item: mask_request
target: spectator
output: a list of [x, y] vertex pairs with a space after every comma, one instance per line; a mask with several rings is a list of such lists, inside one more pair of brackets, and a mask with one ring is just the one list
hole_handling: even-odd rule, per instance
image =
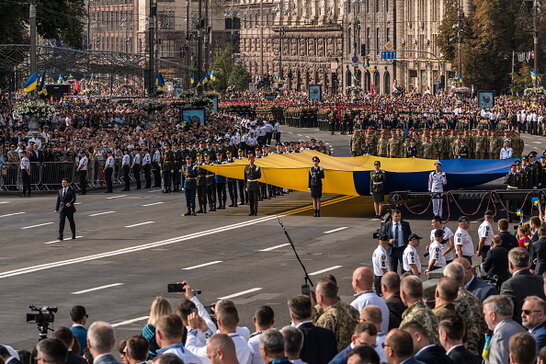
[[525, 225], [520, 225], [517, 230], [518, 238], [518, 247], [523, 248], [527, 250], [529, 250], [529, 246], [531, 242], [530, 240], [531, 238], [530, 237], [531, 233], [529, 227]]
[[[503, 245], [501, 235], [494, 235], [493, 237], [492, 246], [491, 250], [487, 252], [487, 256], [481, 266], [482, 271], [488, 276], [492, 278], [496, 276], [501, 283], [510, 278], [510, 274], [508, 268], [508, 250]], [[517, 245], [517, 239], [516, 242]]]
[[402, 319], [402, 314], [407, 308], [402, 301], [400, 295], [400, 278], [397, 273], [393, 272], [389, 272], [383, 276], [381, 283], [381, 287], [382, 293], [389, 311], [389, 324], [387, 332], [394, 328], [398, 328]]
[[5, 346], [1, 345], [0, 346], [0, 359], [3, 360], [4, 364], [21, 364], [21, 361], [18, 359], [12, 356], [11, 354]]
[[508, 297], [504, 295], [498, 295], [496, 296], [491, 296], [483, 302], [483, 308], [484, 315], [489, 329], [493, 332], [490, 338], [490, 345], [487, 357], [484, 358], [484, 364], [501, 364], [508, 363], [509, 355], [508, 341], [510, 337], [520, 332], [526, 331], [519, 324], [512, 319], [514, 307], [512, 300]]
[[481, 364], [481, 357], [475, 355], [466, 349], [463, 343], [463, 339], [466, 329], [465, 323], [461, 316], [457, 314], [458, 315], [447, 317], [439, 322], [439, 340], [442, 347], [446, 350], [446, 354], [454, 363], [475, 364]]
[[[250, 330], [246, 327], [241, 326], [237, 326], [236, 331], [237, 334], [243, 337], [248, 341], [250, 337]], [[225, 299], [218, 301], [215, 305], [215, 309], [216, 311], [220, 310], [224, 307], [228, 306], [232, 306], [235, 307], [233, 301]]]
[[348, 364], [379, 364], [380, 362], [379, 356], [377, 354], [371, 347], [362, 345], [354, 348], [348, 354]]
[[[401, 298], [403, 303], [408, 307], [403, 313], [402, 318], [401, 327], [405, 324], [415, 321], [423, 325], [427, 338], [430, 343], [434, 343], [438, 342], [438, 320], [430, 308], [427, 307], [423, 301], [423, 287], [422, 282], [417, 276], [407, 276], [401, 282]], [[388, 359], [390, 357], [385, 353]]]
[[499, 234], [501, 241], [501, 246], [505, 248], [508, 251], [514, 248], [518, 247], [518, 242], [516, 237], [508, 231], [509, 227], [509, 221], [506, 219], [500, 219], [498, 222], [498, 226]]
[[546, 364], [546, 349], [544, 346], [539, 353], [538, 356], [537, 360], [537, 364]]
[[80, 350], [79, 355], [83, 355], [83, 351], [87, 346], [87, 334], [88, 332], [84, 325], [87, 323], [88, 317], [85, 307], [78, 305], [71, 308], [70, 315], [72, 321], [72, 325], [70, 329], [78, 341], [79, 342]]
[[57, 339], [44, 339], [37, 344], [36, 349], [36, 355], [35, 359], [37, 364], [66, 364], [68, 350], [65, 344], [61, 340]]
[[70, 329], [66, 327], [59, 327], [53, 334], [54, 338], [61, 340], [64, 343], [68, 350], [66, 364], [87, 364], [84, 358], [74, 353], [79, 353], [79, 344], [77, 340]]
[[253, 321], [255, 328], [255, 332], [251, 334], [248, 343], [251, 348], [252, 352], [252, 357], [251, 364], [264, 364], [263, 360], [260, 353], [259, 344], [259, 339], [261, 334], [269, 328], [273, 328], [274, 324], [274, 312], [270, 306], [262, 306], [257, 309], [253, 317]]
[[303, 333], [298, 329], [292, 326], [286, 326], [280, 331], [283, 336], [284, 340], [284, 348], [286, 357], [294, 364], [306, 364], [300, 357], [301, 350], [303, 346]]
[[236, 353], [235, 345], [229, 335], [225, 334], [219, 333], [210, 338], [207, 343], [207, 355], [210, 360], [211, 364], [238, 364]]
[[156, 336], [156, 341], [160, 348], [156, 351], [158, 355], [169, 354], [175, 354], [186, 364], [192, 363], [201, 364], [202, 362], [200, 359], [182, 345], [182, 340], [184, 327], [180, 318], [176, 314], [163, 315], [155, 322]]
[[165, 354], [158, 357], [156, 357], [153, 361], [154, 364], [185, 364], [177, 355], [173, 354]]
[[303, 332], [304, 337], [304, 341], [301, 353], [301, 359], [305, 362], [309, 363], [326, 364], [337, 354], [337, 345], [334, 333], [330, 330], [315, 326], [311, 320], [312, 310], [310, 296], [300, 295], [294, 297], [288, 301], [288, 306], [291, 320], [295, 326]]
[[541, 227], [538, 232], [540, 238], [535, 242], [533, 244], [534, 249], [533, 249], [536, 261], [535, 274], [542, 275], [546, 270], [546, 227]]
[[379, 307], [374, 305], [370, 305], [363, 308], [360, 314], [360, 321], [372, 323], [376, 327], [377, 333], [376, 344], [375, 348], [382, 362], [386, 362], [386, 358], [384, 354], [383, 345], [386, 338], [386, 334], [382, 331], [381, 327], [382, 319], [382, 312]]
[[492, 295], [498, 295], [499, 293], [495, 288], [485, 281], [481, 280], [476, 277], [474, 269], [467, 260], [458, 257], [455, 261], [463, 265], [465, 272], [464, 284], [464, 288], [477, 297], [480, 302], [482, 302], [488, 297]]
[[115, 343], [115, 337], [113, 328], [109, 323], [101, 321], [97, 321], [90, 326], [87, 339], [87, 346], [93, 358], [93, 364], [119, 364], [119, 362], [115, 359], [111, 353]]
[[525, 299], [522, 308], [522, 324], [535, 339], [537, 348], [536, 352], [540, 352], [542, 347], [546, 346], [546, 302], [541, 298], [534, 296], [530, 296]]
[[119, 342], [117, 349], [120, 355], [121, 362], [127, 364], [126, 355], [126, 349], [127, 341], [126, 339]]
[[539, 240], [539, 230], [541, 226], [542, 223], [539, 217], [535, 216], [534, 216], [530, 218], [529, 223], [529, 228], [530, 226], [532, 236], [531, 237], [531, 243], [533, 243]]
[[[351, 343], [347, 347], [342, 350], [331, 360], [329, 364], [346, 364], [348, 360], [349, 353], [355, 348], [363, 345], [368, 346], [372, 348], [377, 352], [377, 328], [373, 323], [369, 322], [361, 322], [356, 326], [353, 334], [351, 338]], [[384, 361], [385, 359], [380, 360]]]
[[521, 309], [524, 299], [529, 296], [537, 296], [545, 300], [544, 289], [543, 291], [544, 282], [542, 277], [532, 274], [529, 270], [529, 254], [524, 248], [514, 248], [509, 253], [509, 269], [513, 276], [502, 284], [500, 293], [511, 298], [513, 303], [513, 318], [516, 322], [521, 323]]
[[352, 283], [353, 290], [356, 298], [351, 302], [351, 306], [355, 308], [360, 313], [365, 306], [370, 305], [375, 305], [381, 309], [384, 319], [381, 325], [381, 330], [379, 331], [387, 332], [389, 327], [389, 309], [386, 302], [382, 299], [372, 290], [373, 280], [373, 274], [369, 268], [364, 267], [360, 267], [353, 272]]
[[511, 337], [509, 341], [509, 352], [510, 364], [535, 364], [537, 354], [535, 341], [532, 336], [526, 333], [518, 333]]
[[398, 329], [393, 329], [388, 334], [384, 345], [385, 351], [385, 355], [387, 356], [389, 364], [425, 364], [412, 356], [414, 352], [413, 345], [413, 341], [411, 335], [406, 331]]
[[149, 346], [149, 342], [142, 336], [133, 336], [127, 340], [125, 350], [125, 357], [127, 364], [141, 364], [145, 363], [148, 356]]
[[457, 315], [456, 309], [454, 303], [457, 297], [459, 287], [456, 281], [448, 277], [442, 277], [439, 281], [436, 287], [435, 294], [435, 308], [432, 310], [438, 319], [440, 321], [446, 317]]
[[443, 348], [430, 342], [427, 338], [426, 332], [421, 324], [415, 321], [401, 324], [401, 329], [406, 331], [411, 335], [413, 342], [413, 348], [415, 359], [419, 360], [427, 364], [435, 364], [440, 363], [453, 364], [452, 360], [446, 355]]
[[172, 308], [170, 302], [161, 296], [157, 296], [153, 301], [150, 308], [150, 312], [147, 324], [142, 330], [141, 335], [149, 341], [149, 358], [152, 359], [157, 356], [157, 351], [160, 347], [157, 342], [155, 337], [156, 333], [156, 323], [161, 316], [172, 314]]
[[331, 330], [335, 334], [337, 343], [337, 351], [341, 350], [350, 344], [352, 333], [359, 319], [359, 312], [353, 307], [345, 304], [338, 298], [338, 288], [335, 282], [330, 280], [322, 280], [316, 285], [317, 309], [318, 313], [314, 320], [314, 325]]
[[272, 328], [267, 330], [261, 335], [260, 340], [260, 351], [263, 359], [265, 363], [286, 364], [291, 362], [288, 359], [285, 354], [284, 345], [284, 339], [281, 333], [276, 329]]

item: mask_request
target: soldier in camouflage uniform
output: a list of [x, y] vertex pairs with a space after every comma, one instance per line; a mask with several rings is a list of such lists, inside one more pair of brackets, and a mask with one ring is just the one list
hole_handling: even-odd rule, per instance
[[357, 129], [355, 129], [353, 135], [351, 136], [350, 145], [351, 154], [353, 157], [362, 155], [362, 137]]
[[400, 153], [400, 141], [395, 131], [393, 129], [391, 137], [388, 140], [387, 147], [388, 151], [387, 153], [389, 158], [398, 158], [398, 157]]
[[475, 149], [474, 148], [475, 154], [475, 158], [478, 159], [486, 159], [486, 154], [488, 157], [487, 149], [488, 151], [488, 140], [484, 130], [479, 130], [477, 135], [475, 139], [476, 140]]
[[325, 328], [330, 330], [334, 333], [336, 338], [338, 352], [347, 347], [351, 342], [351, 337], [359, 320], [359, 312], [351, 306], [340, 301], [338, 297], [338, 287], [333, 281], [327, 280], [318, 282], [316, 289], [317, 303], [315, 307], [316, 313], [314, 317], [313, 322], [316, 326]]
[[430, 139], [430, 136], [426, 135], [424, 142], [421, 144], [420, 153], [421, 158], [428, 159], [433, 159], [434, 157], [434, 146]]
[[376, 155], [376, 151], [373, 144], [369, 137], [366, 137], [363, 144], [362, 149], [363, 155]]
[[380, 137], [377, 142], [377, 155], [381, 157], [388, 157], [388, 140], [384, 130], [383, 132], [382, 130]]
[[400, 327], [402, 327], [406, 324], [414, 321], [419, 323], [425, 330], [427, 339], [432, 343], [438, 345], [438, 320], [432, 311], [423, 301], [423, 289], [422, 282], [417, 276], [408, 276], [401, 281], [401, 300], [408, 308], [403, 312]]

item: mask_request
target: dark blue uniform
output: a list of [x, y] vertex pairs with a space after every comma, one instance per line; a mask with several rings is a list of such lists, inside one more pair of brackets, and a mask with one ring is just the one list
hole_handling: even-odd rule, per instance
[[191, 215], [195, 215], [195, 205], [197, 184], [196, 181], [198, 173], [198, 168], [195, 164], [191, 163], [192, 164], [186, 164], [183, 168], [184, 178], [184, 189], [186, 200], [187, 210], [186, 216]]
[[[216, 174], [215, 177], [216, 188], [217, 196], [217, 200], [219, 205], [218, 208], [221, 209], [225, 209], [225, 204], [227, 199], [226, 192], [226, 177]], [[213, 163], [218, 164], [223, 164], [224, 162], [220, 160], [217, 160]]]

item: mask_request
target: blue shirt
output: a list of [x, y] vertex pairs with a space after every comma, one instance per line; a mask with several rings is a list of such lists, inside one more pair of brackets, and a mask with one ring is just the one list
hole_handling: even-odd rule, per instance
[[70, 329], [75, 337], [78, 341], [80, 346], [80, 351], [79, 356], [83, 355], [83, 351], [87, 346], [87, 331], [88, 331], [84, 326], [79, 324], [74, 324]]

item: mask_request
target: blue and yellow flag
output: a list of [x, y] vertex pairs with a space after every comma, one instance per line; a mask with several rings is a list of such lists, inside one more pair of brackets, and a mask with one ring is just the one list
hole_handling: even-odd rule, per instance
[[373, 67], [371, 66], [364, 66], [364, 69], [369, 71], [373, 70]]
[[59, 84], [60, 84], [65, 81], [62, 75], [63, 74], [60, 74], [58, 79], [57, 82]]
[[538, 79], [539, 81], [540, 79], [540, 78], [538, 74], [533, 70], [530, 71], [531, 79], [534, 81]]
[[157, 73], [159, 74], [156, 74], [156, 83], [155, 83], [157, 87], [161, 90], [162, 90], [166, 89], [166, 85], [162, 74], [161, 73]]
[[540, 202], [539, 198], [537, 197], [533, 197], [531, 200], [531, 201], [534, 206], [538, 206]]
[[193, 75], [190, 77], [190, 84], [193, 85], [195, 84], [195, 79]]
[[461, 80], [461, 76], [458, 74], [457, 75], [456, 73], [455, 78], [460, 84]]
[[358, 80], [356, 74], [353, 73], [351, 78], [353, 79], [351, 80], [357, 81]]
[[39, 77], [39, 73], [38, 72], [34, 72], [29, 78], [25, 84], [23, 88], [24, 92], [30, 92], [36, 89], [37, 87]]
[[47, 90], [45, 86], [46, 73], [45, 70], [41, 78], [40, 84], [38, 88], [38, 94], [41, 95], [47, 96], [48, 94]]
[[523, 216], [523, 211], [521, 209], [517, 209], [516, 211], [516, 215], [519, 216]]
[[215, 72], [216, 71], [211, 71], [210, 75], [210, 79], [213, 81], [216, 81], [217, 79]]
[[89, 86], [93, 85], [93, 83], [95, 75], [96, 74], [92, 73], [88, 84]]

